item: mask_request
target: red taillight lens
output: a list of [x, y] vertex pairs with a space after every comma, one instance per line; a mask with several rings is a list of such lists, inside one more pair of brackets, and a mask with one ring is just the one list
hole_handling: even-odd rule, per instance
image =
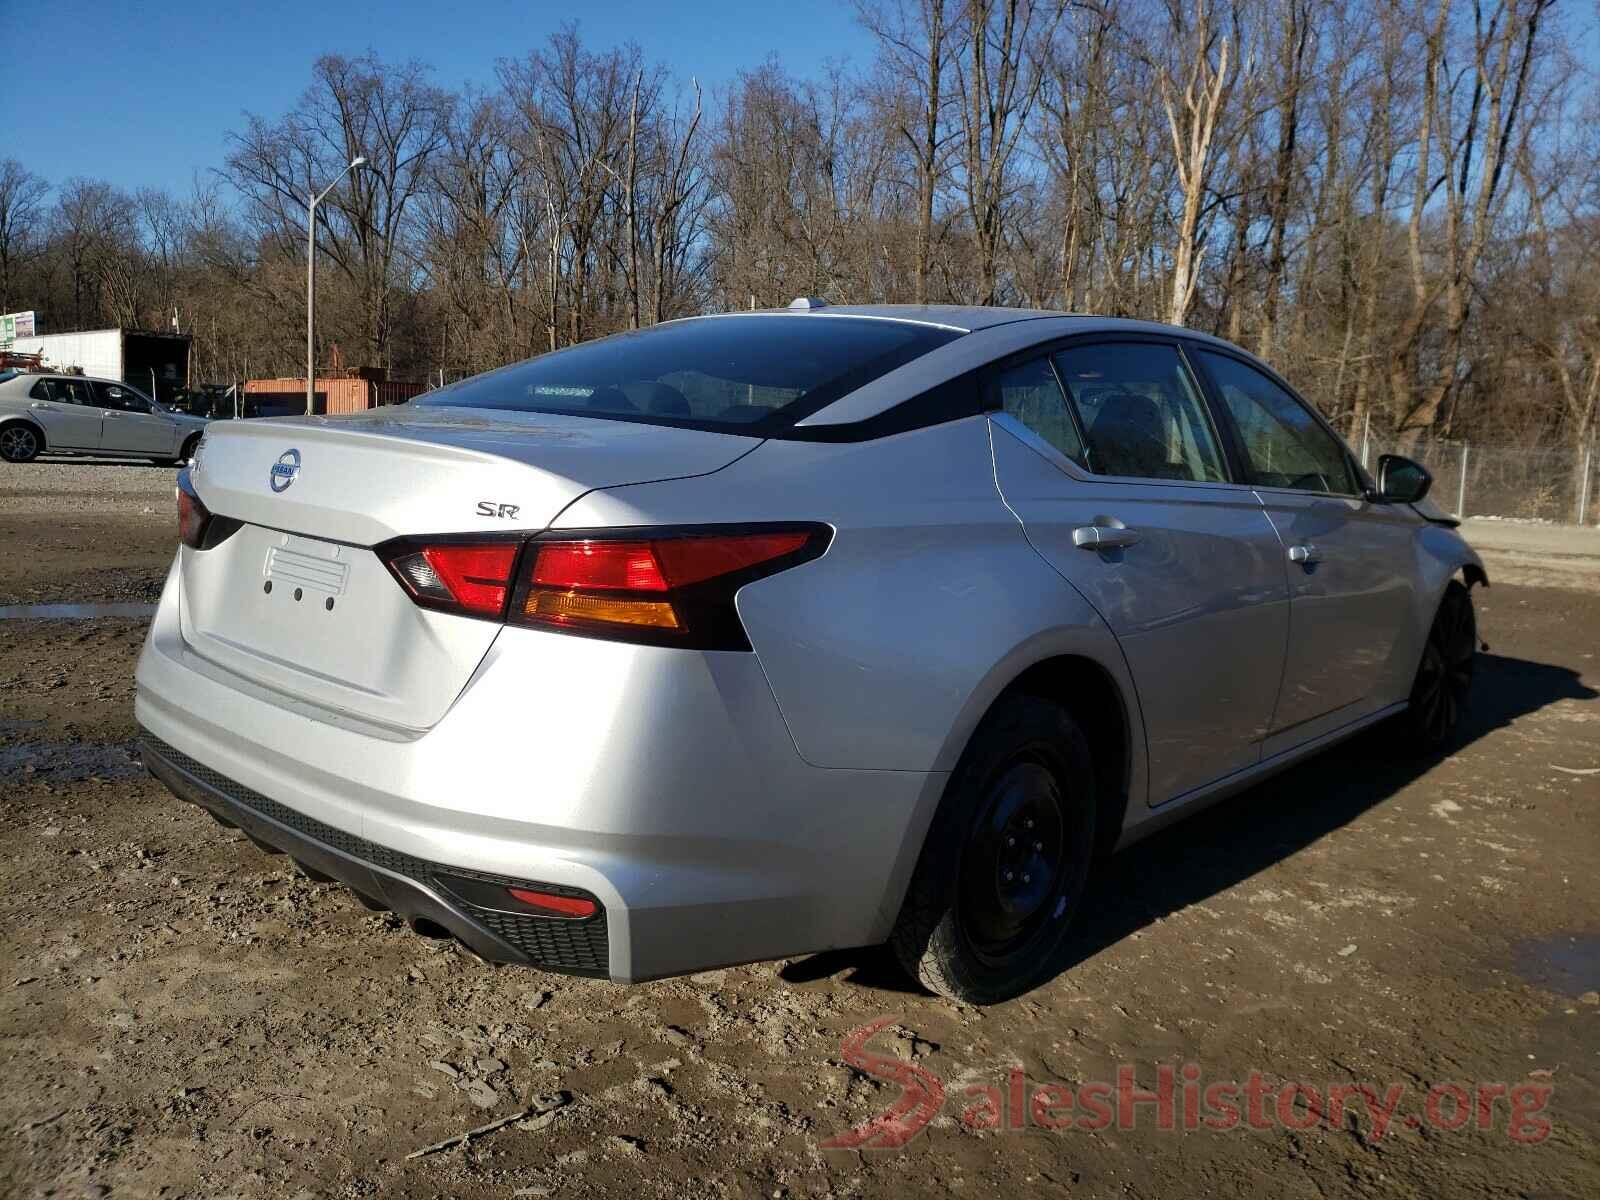
[[601, 534], [467, 541], [404, 539], [378, 547], [379, 555], [413, 599], [428, 607], [571, 633], [653, 644], [709, 649], [749, 650], [749, 645], [732, 602], [736, 591], [748, 582], [822, 555], [832, 535], [827, 526], [807, 525], [724, 531], [715, 526], [669, 531], [631, 531], [624, 537]]
[[532, 583], [538, 586], [563, 589], [619, 590], [664, 592], [668, 587], [651, 542], [588, 540], [539, 544], [531, 573]]
[[183, 544], [195, 549], [204, 548], [206, 528], [211, 519], [211, 515], [199, 498], [187, 478], [180, 478], [176, 490], [178, 525], [178, 531]]
[[530, 580], [535, 586], [563, 589], [661, 592], [694, 584], [791, 554], [803, 547], [811, 535], [801, 530], [776, 533], [681, 537], [639, 541], [603, 540], [549, 541], [538, 543]]
[[516, 541], [486, 543], [442, 543], [405, 548], [388, 562], [389, 567], [414, 598], [437, 607], [458, 610], [481, 616], [499, 617], [503, 614], [519, 545]]
[[802, 549], [814, 535], [803, 530], [770, 533], [665, 539], [654, 544], [670, 586], [677, 588], [740, 571], [784, 557]]

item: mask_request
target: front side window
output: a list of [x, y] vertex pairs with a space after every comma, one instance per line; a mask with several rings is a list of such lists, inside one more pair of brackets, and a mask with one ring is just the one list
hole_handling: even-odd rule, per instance
[[899, 321], [827, 316], [740, 315], [675, 322], [579, 345], [481, 375], [428, 394], [416, 404], [578, 415], [692, 427], [759, 436], [777, 434], [844, 395], [961, 335], [953, 330]]
[[1040, 358], [1006, 369], [995, 377], [993, 404], [1025, 426], [1068, 458], [1080, 465], [1085, 465], [1083, 445], [1053, 370], [1047, 358]]
[[97, 381], [94, 385], [98, 407], [123, 411], [144, 413], [150, 411], [151, 407], [148, 401], [140, 394], [125, 386]]
[[1255, 486], [1350, 495], [1357, 491], [1343, 447], [1298, 400], [1263, 373], [1232, 357], [1200, 350], [1200, 357], [1220, 392], [1240, 436], [1249, 482]]
[[1216, 438], [1198, 394], [1174, 346], [1150, 343], [1114, 343], [1071, 347], [1054, 355], [1057, 369], [1086, 433], [1089, 470], [1105, 475], [1192, 482], [1225, 482], [1227, 477]]

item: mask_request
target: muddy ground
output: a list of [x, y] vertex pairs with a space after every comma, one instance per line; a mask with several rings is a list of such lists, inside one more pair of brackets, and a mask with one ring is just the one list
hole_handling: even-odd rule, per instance
[[[482, 964], [452, 943], [424, 940], [335, 887], [310, 882], [146, 779], [132, 756], [132, 676], [142, 622], [0, 620], [0, 1196], [134, 1197], [856, 1195], [1600, 1195], [1600, 702], [1600, 566], [1576, 556], [1555, 573], [1498, 553], [1489, 559], [1494, 588], [1476, 594], [1484, 639], [1475, 711], [1457, 752], [1441, 761], [1409, 762], [1376, 735], [1328, 754], [1110, 861], [1094, 880], [1067, 970], [1031, 996], [990, 1010], [960, 1009], [906, 987], [877, 950], [836, 953], [630, 988]], [[79, 466], [10, 470], [0, 482], [0, 604], [154, 598], [171, 551], [170, 472]], [[1142, 1089], [1186, 1062], [1211, 1081], [1365, 1083], [1402, 1096], [1382, 1137], [1359, 1104], [1309, 1129], [1160, 1130], [1152, 1105], [1136, 1107], [1136, 1128], [975, 1130], [961, 1118], [991, 1084], [1008, 1104], [1014, 1065], [1024, 1084], [1114, 1082], [1124, 1064]], [[845, 1063], [840, 1040], [879, 1017], [893, 1020], [869, 1045], [942, 1080], [945, 1102], [930, 1126], [898, 1150], [836, 1150], [820, 1145], [899, 1099], [900, 1085]], [[1423, 1093], [1438, 1083], [1524, 1087], [1525, 1118], [1514, 1137], [1506, 1098], [1492, 1101], [1486, 1128], [1443, 1129], [1430, 1119]], [[531, 1110], [466, 1145], [408, 1159], [420, 1147]], [[112, 498], [63, 510], [49, 496], [89, 488]]]

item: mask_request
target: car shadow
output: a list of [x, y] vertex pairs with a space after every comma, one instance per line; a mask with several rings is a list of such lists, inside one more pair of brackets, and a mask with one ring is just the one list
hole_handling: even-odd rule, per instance
[[[1341, 744], [1335, 754], [1321, 753], [1231, 798], [1179, 822], [1097, 865], [1050, 979], [1156, 921], [1240, 883], [1348, 823], [1422, 777], [1447, 754], [1411, 758], [1395, 746], [1391, 732], [1379, 726]], [[1530, 713], [1563, 699], [1593, 699], [1600, 695], [1569, 668], [1485, 653], [1478, 656], [1472, 700], [1450, 752], [1456, 751]], [[804, 983], [842, 975], [847, 982], [869, 988], [925, 995], [901, 972], [887, 946], [823, 952], [786, 963], [778, 974], [789, 983]]]

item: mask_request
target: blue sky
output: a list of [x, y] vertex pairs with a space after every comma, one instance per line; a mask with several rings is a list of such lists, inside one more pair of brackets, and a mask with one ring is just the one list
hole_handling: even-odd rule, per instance
[[242, 128], [245, 110], [275, 118], [289, 108], [310, 82], [310, 63], [322, 52], [358, 54], [370, 49], [390, 60], [418, 59], [432, 66], [438, 85], [491, 84], [496, 59], [522, 56], [566, 21], [577, 19], [586, 45], [599, 49], [634, 41], [684, 81], [696, 74], [710, 90], [775, 53], [793, 74], [813, 75], [829, 60], [867, 61], [871, 50], [843, 0], [692, 0], [601, 0], [589, 5], [523, 0], [322, 0], [265, 0], [250, 4], [213, 0], [43, 0], [0, 0], [0, 22], [13, 49], [11, 67], [0, 73], [1, 157], [14, 157], [55, 185], [73, 174], [102, 178], [128, 190], [152, 185], [187, 194], [193, 174], [222, 164], [228, 131]]
[[[0, 25], [13, 52], [0, 78], [0, 157], [15, 157], [54, 185], [73, 175], [103, 178], [127, 190], [156, 185], [186, 195], [195, 174], [222, 165], [229, 131], [242, 128], [244, 110], [275, 118], [290, 108], [309, 83], [311, 61], [321, 53], [360, 54], [370, 49], [395, 62], [415, 58], [433, 66], [434, 81], [445, 87], [491, 83], [496, 59], [521, 56], [574, 17], [587, 44], [598, 50], [635, 40], [649, 60], [663, 63], [682, 81], [695, 74], [710, 91], [774, 53], [795, 76], [816, 76], [829, 61], [865, 66], [873, 53], [846, 0], [598, 0], [589, 6], [531, 0], [260, 0], [255, 4], [224, 0], [0, 0]], [[1587, 1], [1564, 14], [1574, 38], [1568, 49], [1592, 71], [1600, 67], [1600, 22]]]

